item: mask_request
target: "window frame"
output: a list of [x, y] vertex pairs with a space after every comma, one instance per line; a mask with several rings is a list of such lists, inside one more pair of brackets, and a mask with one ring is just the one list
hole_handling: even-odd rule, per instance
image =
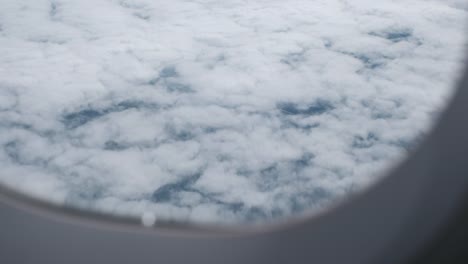
[[386, 177], [368, 189], [320, 215], [310, 215], [292, 219], [286, 222], [262, 226], [242, 227], [227, 227], [194, 225], [166, 222], [158, 223], [152, 228], [144, 228], [137, 218], [118, 217], [63, 207], [34, 199], [0, 185], [0, 263], [114, 263], [152, 263], [159, 261], [166, 263], [311, 263], [331, 264], [335, 263], [362, 264], [409, 263], [431, 246], [459, 216], [466, 209], [468, 192], [468, 69], [465, 69], [457, 90], [450, 103], [429, 135], [415, 151]]

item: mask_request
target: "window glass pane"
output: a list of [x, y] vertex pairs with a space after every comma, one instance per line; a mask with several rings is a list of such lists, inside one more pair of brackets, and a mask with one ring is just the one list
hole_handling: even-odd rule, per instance
[[32, 1], [0, 0], [0, 182], [7, 186], [53, 203], [120, 215], [144, 215], [147, 223], [156, 219], [231, 224], [268, 222], [303, 213], [320, 212], [331, 204], [363, 189], [380, 178], [383, 172], [411, 153], [428, 132], [450, 98], [464, 60], [466, 0], [227, 0], [223, 1], [205, 0], [38, 0]]

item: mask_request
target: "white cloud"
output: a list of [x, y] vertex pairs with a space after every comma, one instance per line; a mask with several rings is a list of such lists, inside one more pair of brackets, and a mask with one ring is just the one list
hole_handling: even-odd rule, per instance
[[464, 58], [466, 2], [461, 0], [403, 1], [338, 0], [246, 1], [175, 0], [171, 1], [127, 0], [48, 0], [26, 1], [0, 0], [0, 182], [50, 201], [121, 214], [155, 213], [156, 218], [216, 222], [257, 221], [274, 219], [294, 213], [321, 209], [331, 202], [362, 189], [380, 177], [381, 172], [403, 157], [424, 136], [450, 96]]

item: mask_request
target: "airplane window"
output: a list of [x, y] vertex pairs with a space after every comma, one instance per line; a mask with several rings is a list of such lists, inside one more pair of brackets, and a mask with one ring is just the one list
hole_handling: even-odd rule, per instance
[[466, 1], [462, 0], [257, 0], [181, 0], [163, 1], [141, 0], [41, 0], [31, 1], [1, 0], [0, 16], [0, 181], [3, 185], [51, 203], [116, 215], [142, 216], [144, 224], [151, 225], [158, 221], [170, 221], [227, 224], [255, 224], [287, 219], [294, 215], [317, 213], [376, 182], [386, 171], [411, 153], [424, 138], [450, 99], [464, 61]]

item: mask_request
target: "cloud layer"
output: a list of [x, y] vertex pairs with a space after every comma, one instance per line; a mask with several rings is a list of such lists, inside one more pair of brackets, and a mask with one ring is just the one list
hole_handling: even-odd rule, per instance
[[0, 0], [0, 181], [32, 195], [58, 203], [118, 214], [139, 214], [152, 211], [157, 218], [226, 223], [267, 221], [306, 211], [317, 211], [347, 195], [358, 191], [378, 179], [382, 171], [403, 157], [422, 139], [449, 98], [463, 59], [465, 20], [468, 4], [461, 0], [406, 1], [334, 0], [230, 0], [226, 1], [198, 0], [153, 1], [149, 0], [40, 0], [32, 1]]

